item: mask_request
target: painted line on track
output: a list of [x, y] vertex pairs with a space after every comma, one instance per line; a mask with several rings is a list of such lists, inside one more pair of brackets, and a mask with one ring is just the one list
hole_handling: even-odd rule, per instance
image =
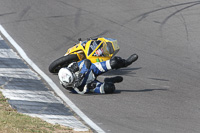
[[97, 132], [102, 133], [104, 133], [104, 131], [90, 119], [72, 102], [69, 98], [65, 96], [65, 95], [53, 81], [38, 67], [27, 55], [24, 51], [15, 41], [8, 33], [3, 27], [4, 26], [0, 25], [0, 31], [4, 36], [11, 44], [17, 51], [24, 60], [39, 74], [51, 87], [54, 91], [64, 102], [68, 104], [73, 111], [79, 116], [93, 129]]

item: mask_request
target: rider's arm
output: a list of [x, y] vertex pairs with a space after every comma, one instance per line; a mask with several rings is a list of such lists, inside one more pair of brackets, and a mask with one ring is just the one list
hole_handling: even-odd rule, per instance
[[91, 69], [96, 76], [97, 74], [97, 76], [108, 71], [112, 69], [110, 64], [110, 60], [108, 60], [106, 61], [94, 63], [91, 65]]
[[76, 93], [80, 94], [84, 94], [90, 91], [89, 90], [86, 85], [81, 92], [79, 89], [75, 87], [74, 90]]

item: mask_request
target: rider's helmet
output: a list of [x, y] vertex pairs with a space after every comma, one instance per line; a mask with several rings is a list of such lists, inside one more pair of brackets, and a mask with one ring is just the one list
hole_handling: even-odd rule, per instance
[[75, 79], [74, 75], [69, 69], [65, 68], [61, 68], [58, 73], [58, 76], [61, 84], [65, 86], [65, 87], [69, 87], [73, 85]]

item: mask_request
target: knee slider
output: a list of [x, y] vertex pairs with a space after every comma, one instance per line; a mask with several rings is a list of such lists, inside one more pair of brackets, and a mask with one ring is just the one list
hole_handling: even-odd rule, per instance
[[118, 56], [114, 57], [114, 58], [110, 60], [110, 64], [112, 69], [116, 69], [120, 68], [124, 66], [124, 59], [123, 59], [120, 57], [116, 57]]
[[110, 65], [112, 69], [116, 68], [117, 64], [117, 60], [118, 59], [114, 58], [110, 60]]
[[115, 90], [115, 85], [113, 83], [107, 82], [109, 83], [104, 83], [104, 90], [106, 94], [110, 94], [114, 92]]

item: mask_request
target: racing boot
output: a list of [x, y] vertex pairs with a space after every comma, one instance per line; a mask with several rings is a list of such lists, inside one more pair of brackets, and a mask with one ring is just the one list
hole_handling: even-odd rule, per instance
[[105, 94], [109, 94], [114, 93], [115, 89], [115, 87], [114, 83], [109, 82], [105, 82], [104, 85], [104, 90]]
[[122, 82], [123, 81], [123, 77], [119, 76], [115, 76], [117, 77], [105, 78], [104, 81], [105, 82], [118, 83]]
[[117, 56], [112, 59], [110, 59], [110, 64], [112, 69], [117, 69], [129, 66], [130, 65], [138, 59], [138, 55], [136, 54], [131, 55], [127, 60], [120, 58], [122, 57], [117, 57]]
[[125, 59], [124, 67], [126, 67], [130, 65], [138, 59], [138, 55], [136, 54], [131, 55], [126, 61]]

